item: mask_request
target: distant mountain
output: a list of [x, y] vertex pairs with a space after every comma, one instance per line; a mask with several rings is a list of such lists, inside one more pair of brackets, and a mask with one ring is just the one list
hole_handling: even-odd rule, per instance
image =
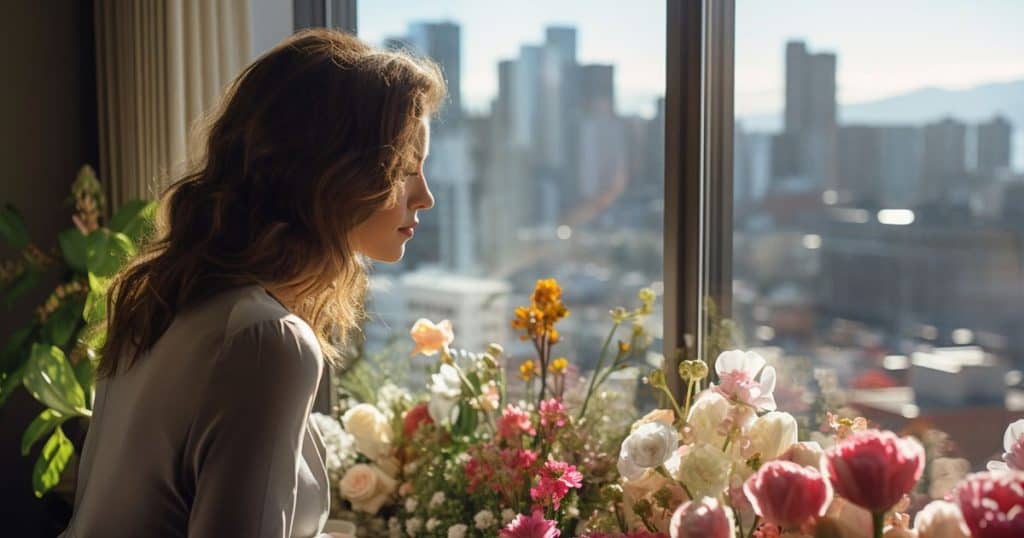
[[[998, 113], [1005, 115], [1017, 130], [1024, 130], [1024, 80], [987, 84], [963, 90], [951, 90], [939, 88], [926, 88], [880, 100], [840, 106], [840, 124], [868, 123], [873, 124], [922, 124], [949, 116], [968, 122], [976, 122], [989, 119]], [[747, 130], [760, 131], [778, 130], [781, 126], [781, 111], [777, 114], [751, 116], [739, 118]]]

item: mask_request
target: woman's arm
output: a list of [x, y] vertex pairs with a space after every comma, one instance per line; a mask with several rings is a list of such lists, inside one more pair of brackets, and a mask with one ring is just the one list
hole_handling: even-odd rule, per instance
[[282, 319], [262, 321], [247, 327], [229, 337], [216, 360], [192, 432], [186, 457], [190, 459], [196, 489], [190, 515], [188, 535], [193, 538], [221, 538], [226, 536], [290, 538], [296, 495], [297, 476], [304, 430], [323, 368], [323, 361], [316, 341], [308, 327], [299, 322]]

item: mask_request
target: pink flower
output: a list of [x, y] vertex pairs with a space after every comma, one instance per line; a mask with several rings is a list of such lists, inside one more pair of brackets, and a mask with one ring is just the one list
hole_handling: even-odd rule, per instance
[[536, 435], [536, 431], [533, 426], [531, 419], [530, 414], [510, 404], [509, 404], [503, 412], [497, 424], [498, 433], [499, 437], [514, 444], [518, 444], [521, 440], [520, 437], [524, 435], [531, 436]]
[[988, 465], [988, 469], [993, 471], [1010, 469], [1015, 470], [1024, 470], [1024, 419], [1020, 419], [1010, 424], [1007, 428], [1004, 434], [1004, 453], [1002, 457], [1002, 461], [990, 461]]
[[705, 497], [697, 501], [689, 501], [681, 505], [673, 515], [669, 527], [671, 538], [733, 538], [734, 519], [732, 511], [729, 507], [723, 505], [716, 498]]
[[954, 491], [953, 495], [960, 508], [964, 520], [973, 538], [1007, 538], [1024, 536], [1024, 473], [1017, 471], [1000, 471], [976, 473], [968, 476]]
[[492, 444], [473, 446], [469, 451], [470, 459], [465, 465], [464, 472], [467, 478], [467, 492], [472, 495], [481, 490], [489, 491], [499, 495], [503, 502], [511, 502], [513, 493], [523, 490], [537, 473], [537, 453], [523, 448], [499, 448]]
[[549, 460], [540, 471], [538, 485], [530, 489], [531, 499], [544, 505], [550, 504], [556, 511], [559, 507], [560, 502], [570, 489], [582, 487], [582, 473], [577, 471], [576, 467], [564, 462]]
[[830, 484], [816, 469], [787, 461], [772, 461], [765, 464], [744, 483], [744, 492], [757, 514], [763, 517], [766, 522], [775, 524], [787, 530], [794, 530], [823, 516], [832, 500], [833, 494]]
[[560, 428], [566, 425], [568, 418], [566, 414], [566, 409], [562, 402], [555, 398], [540, 402], [539, 413], [541, 426], [548, 428]]
[[626, 533], [608, 533], [596, 531], [588, 532], [582, 535], [581, 538], [668, 538], [667, 534], [660, 532], [652, 532], [645, 530], [634, 530]]
[[826, 452], [826, 469], [836, 494], [874, 513], [882, 512], [890, 508], [912, 489], [921, 476], [925, 465], [925, 455], [923, 447], [915, 440], [910, 438], [902, 439], [890, 431], [868, 430], [854, 433]]
[[[776, 372], [772, 366], [766, 366], [766, 360], [756, 353], [737, 350], [722, 352], [715, 361], [715, 369], [721, 383], [713, 388], [730, 400], [752, 406], [758, 409], [771, 411], [777, 409], [773, 394], [776, 383]], [[760, 372], [760, 380], [756, 378]]]
[[453, 340], [454, 336], [451, 322], [448, 320], [444, 320], [436, 324], [425, 318], [420, 318], [414, 324], [410, 331], [410, 335], [415, 344], [412, 354], [422, 353], [428, 356], [432, 356], [441, 351], [447, 352], [449, 346]]
[[543, 512], [539, 511], [535, 511], [532, 516], [518, 515], [504, 528], [499, 533], [499, 538], [560, 538], [560, 532], [556, 527], [556, 522], [544, 518]]

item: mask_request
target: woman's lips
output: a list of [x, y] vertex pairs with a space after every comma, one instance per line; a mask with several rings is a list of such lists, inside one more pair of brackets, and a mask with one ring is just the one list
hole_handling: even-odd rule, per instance
[[414, 236], [415, 231], [414, 227], [400, 227], [402, 228], [398, 228], [398, 232], [410, 238]]

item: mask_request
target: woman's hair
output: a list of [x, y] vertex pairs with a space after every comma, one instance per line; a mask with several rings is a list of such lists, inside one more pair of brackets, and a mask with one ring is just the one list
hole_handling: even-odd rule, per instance
[[446, 91], [441, 71], [434, 62], [405, 53], [374, 49], [351, 35], [328, 29], [310, 29], [295, 34], [253, 62], [231, 84], [217, 111], [210, 118], [202, 153], [188, 173], [162, 194], [154, 241], [115, 278], [108, 297], [107, 338], [98, 374], [106, 377], [128, 368], [153, 346], [170, 325], [176, 313], [226, 288], [255, 284], [289, 289], [302, 300], [292, 309], [313, 327], [328, 358], [337, 358], [336, 342], [344, 343], [362, 319], [362, 305], [367, 285], [366, 263], [348, 241], [351, 230], [381, 208], [395, 203], [395, 188], [412, 162], [423, 119], [438, 111]]

